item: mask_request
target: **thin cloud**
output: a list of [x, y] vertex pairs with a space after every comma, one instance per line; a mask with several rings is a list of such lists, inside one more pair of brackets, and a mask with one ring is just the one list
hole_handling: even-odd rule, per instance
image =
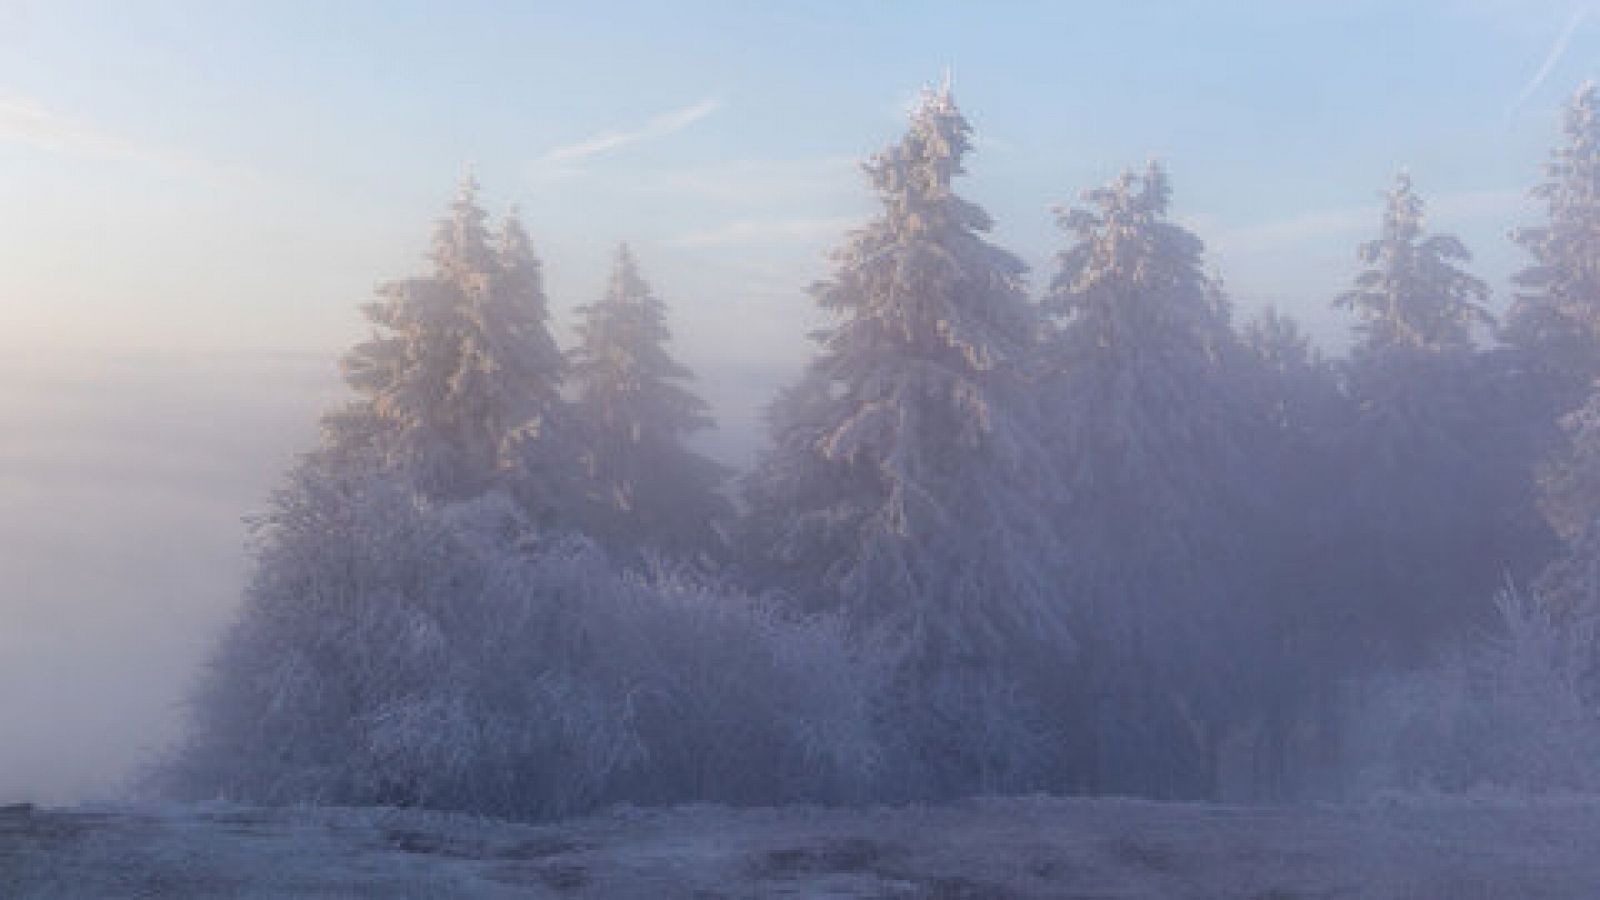
[[1429, 224], [1437, 222], [1442, 230], [1449, 231], [1449, 221], [1512, 216], [1525, 211], [1535, 205], [1528, 190], [1515, 188], [1463, 192], [1443, 195], [1429, 204]]
[[739, 159], [643, 174], [635, 186], [640, 192], [690, 195], [746, 205], [831, 196], [847, 196], [859, 191], [861, 179], [856, 158], [841, 155], [807, 159]]
[[1298, 215], [1279, 220], [1226, 229], [1219, 232], [1208, 243], [1220, 251], [1229, 252], [1263, 252], [1306, 242], [1356, 234], [1376, 226], [1380, 210], [1374, 207], [1327, 210]]
[[193, 176], [217, 176], [223, 173], [222, 167], [167, 149], [142, 143], [107, 132], [91, 124], [53, 111], [27, 98], [0, 95], [0, 143], [20, 144], [51, 154], [86, 159], [132, 163]]
[[667, 241], [669, 245], [688, 248], [763, 245], [784, 242], [815, 242], [839, 236], [861, 221], [856, 217], [826, 217], [794, 219], [748, 219], [735, 221], [712, 229], [682, 235]]
[[1591, 9], [1588, 5], [1576, 10], [1546, 55], [1538, 70], [1519, 93], [1506, 112], [1508, 118], [1518, 111], [1548, 79], [1554, 69], [1565, 55], [1572, 38], [1577, 30], [1589, 16]]
[[[1218, 227], [1220, 221], [1211, 216], [1195, 217], [1196, 224], [1205, 223], [1200, 234], [1212, 233], [1207, 244], [1224, 253], [1261, 253], [1314, 242], [1357, 238], [1377, 230], [1383, 210], [1379, 203], [1366, 206], [1315, 211], [1278, 220], [1237, 227]], [[1459, 221], [1497, 217], [1513, 217], [1527, 205], [1527, 192], [1513, 188], [1461, 192], [1428, 198], [1426, 210], [1428, 228], [1450, 233]]]
[[671, 135], [709, 117], [721, 108], [722, 101], [714, 99], [707, 99], [695, 104], [655, 116], [637, 128], [604, 132], [573, 143], [553, 148], [536, 159], [533, 164], [535, 171], [547, 173], [569, 174], [579, 169], [584, 162], [620, 149]]

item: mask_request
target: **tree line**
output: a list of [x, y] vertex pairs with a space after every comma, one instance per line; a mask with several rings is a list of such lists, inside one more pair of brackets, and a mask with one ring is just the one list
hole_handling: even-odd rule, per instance
[[[1357, 341], [1346, 359], [1329, 359], [1280, 311], [1238, 322], [1199, 237], [1173, 219], [1173, 184], [1160, 165], [1130, 171], [1056, 213], [1063, 243], [1041, 297], [1030, 296], [1024, 263], [989, 238], [990, 216], [954, 190], [971, 149], [971, 129], [947, 88], [925, 92], [903, 136], [863, 166], [881, 211], [841, 243], [811, 297], [830, 317], [803, 372], [770, 403], [767, 441], [752, 471], [736, 475], [690, 448], [689, 437], [712, 424], [689, 371], [670, 354], [666, 308], [623, 246], [604, 295], [581, 309], [573, 348], [553, 340], [539, 259], [515, 214], [492, 228], [470, 179], [436, 230], [429, 273], [383, 285], [364, 311], [373, 331], [342, 363], [352, 395], [252, 524], [257, 564], [240, 613], [195, 691], [189, 734], [158, 774], [174, 795], [258, 802], [393, 803], [542, 818], [609, 803], [918, 800], [1014, 791], [1273, 800], [1338, 793], [1377, 715], [1415, 727], [1416, 704], [1397, 711], [1395, 685], [1446, 693], [1483, 729], [1485, 708], [1577, 710], [1501, 746], [1498, 758], [1462, 757], [1460, 721], [1435, 722], [1421, 769], [1397, 780], [1465, 785], [1503, 778], [1558, 727], [1574, 759], [1599, 749], [1593, 678], [1600, 536], [1600, 91], [1585, 85], [1567, 106], [1564, 133], [1536, 189], [1546, 218], [1512, 235], [1530, 259], [1501, 322], [1461, 240], [1428, 229], [1425, 203], [1409, 175], [1398, 176], [1348, 286], [1329, 299], [1352, 316]], [[1574, 763], [1546, 781], [1600, 785], [1600, 771]]]

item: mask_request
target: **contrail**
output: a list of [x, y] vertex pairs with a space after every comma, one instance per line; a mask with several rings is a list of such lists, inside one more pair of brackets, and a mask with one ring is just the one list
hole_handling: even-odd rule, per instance
[[1578, 28], [1589, 15], [1591, 7], [1583, 6], [1577, 9], [1551, 48], [1540, 67], [1507, 110], [1506, 115], [1508, 119], [1525, 104], [1530, 97], [1542, 86], [1566, 52], [1571, 39]]

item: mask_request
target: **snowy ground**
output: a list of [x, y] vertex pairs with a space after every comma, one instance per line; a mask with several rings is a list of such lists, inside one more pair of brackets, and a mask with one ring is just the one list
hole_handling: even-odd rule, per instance
[[117, 807], [53, 810], [0, 809], [0, 898], [172, 897], [611, 897], [1254, 898], [1583, 898], [1600, 896], [1600, 803], [1403, 805], [1299, 809], [1178, 806], [1129, 801], [1020, 799], [979, 801], [935, 808], [850, 810], [694, 808], [616, 811], [554, 826], [517, 825], [460, 816], [389, 810]]

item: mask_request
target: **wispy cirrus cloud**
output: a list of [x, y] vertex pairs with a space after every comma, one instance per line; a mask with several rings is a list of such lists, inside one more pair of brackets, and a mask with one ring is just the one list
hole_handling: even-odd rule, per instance
[[761, 245], [785, 242], [815, 243], [838, 237], [862, 222], [858, 216], [770, 219], [742, 219], [709, 229], [684, 234], [668, 240], [668, 245], [690, 248]]
[[606, 131], [575, 142], [555, 147], [547, 151], [532, 162], [531, 169], [537, 176], [558, 177], [578, 173], [584, 164], [598, 157], [635, 145], [669, 136], [711, 116], [722, 107], [722, 100], [709, 98], [692, 105], [660, 114], [633, 128]]
[[[1272, 251], [1312, 242], [1339, 239], [1353, 239], [1376, 231], [1381, 222], [1382, 206], [1378, 202], [1373, 204], [1315, 211], [1282, 219], [1235, 227], [1224, 226], [1213, 216], [1195, 217], [1195, 222], [1211, 247], [1224, 252], [1253, 253]], [[1429, 227], [1449, 232], [1455, 222], [1493, 217], [1512, 218], [1528, 204], [1528, 191], [1517, 189], [1491, 189], [1444, 194], [1429, 200], [1426, 209]]]
[[224, 167], [174, 150], [120, 136], [80, 119], [54, 111], [31, 99], [13, 95], [0, 95], [0, 142], [27, 146], [46, 153], [83, 159], [130, 163], [190, 176], [215, 177], [225, 174]]
[[1280, 219], [1241, 226], [1219, 228], [1206, 241], [1215, 249], [1227, 252], [1260, 252], [1279, 249], [1305, 242], [1360, 234], [1363, 230], [1376, 227], [1380, 211], [1377, 206], [1314, 211]]
[[1464, 220], [1515, 215], [1537, 205], [1527, 188], [1504, 188], [1486, 190], [1468, 191], [1442, 195], [1433, 202], [1430, 208], [1434, 219], [1442, 223], [1454, 220]]
[[637, 187], [640, 192], [679, 194], [744, 205], [773, 203], [832, 196], [852, 196], [861, 190], [860, 161], [845, 154], [807, 159], [736, 159], [672, 170], [644, 173], [638, 178]]
[[1506, 115], [1508, 119], [1520, 109], [1548, 79], [1555, 68], [1565, 55], [1575, 33], [1590, 15], [1592, 7], [1585, 5], [1574, 11], [1567, 23], [1550, 48], [1537, 71], [1524, 86], [1507, 110]]

